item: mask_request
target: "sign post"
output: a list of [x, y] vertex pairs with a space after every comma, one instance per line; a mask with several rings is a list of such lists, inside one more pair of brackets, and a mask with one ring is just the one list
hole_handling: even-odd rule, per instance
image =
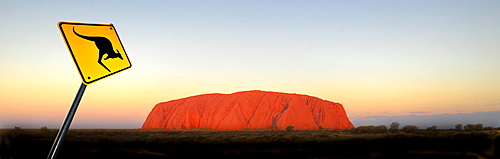
[[55, 139], [48, 157], [48, 159], [53, 159], [57, 156], [57, 152], [58, 152], [64, 139], [65, 135], [69, 128], [77, 109], [82, 97], [87, 85], [86, 85], [82, 83], [79, 89], [67, 115]]
[[71, 55], [81, 77], [82, 83], [63, 123], [55, 139], [47, 159], [55, 159], [60, 149], [66, 134], [76, 113], [79, 104], [83, 96], [85, 90], [88, 85], [127, 69], [131, 68], [131, 64], [120, 40], [113, 24], [78, 23], [76, 22], [59, 22], [58, 27]]

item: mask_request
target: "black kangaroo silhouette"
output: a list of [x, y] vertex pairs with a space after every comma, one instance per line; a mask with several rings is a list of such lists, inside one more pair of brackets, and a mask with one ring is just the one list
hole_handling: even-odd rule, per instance
[[102, 63], [102, 59], [105, 54], [108, 55], [103, 59], [106, 60], [110, 58], [120, 58], [122, 61], [123, 59], [119, 51], [116, 49], [117, 52], [114, 52], [114, 49], [111, 42], [108, 38], [104, 37], [94, 36], [88, 36], [82, 35], [76, 32], [74, 27], [73, 26], [73, 31], [75, 34], [81, 38], [94, 42], [99, 51], [99, 57], [97, 62], [104, 67], [107, 71], [112, 72]]

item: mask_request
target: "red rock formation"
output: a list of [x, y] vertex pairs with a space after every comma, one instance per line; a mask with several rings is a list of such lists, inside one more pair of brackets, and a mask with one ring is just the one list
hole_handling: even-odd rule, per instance
[[273, 92], [261, 91], [245, 91], [231, 94], [207, 94], [194, 96], [160, 103], [155, 106], [148, 116], [141, 129], [163, 128], [170, 129], [182, 129], [199, 128], [222, 129], [261, 128], [284, 130], [288, 126], [293, 126], [297, 129], [318, 129], [319, 125], [324, 128], [337, 129], [344, 129], [355, 128], [349, 120], [343, 107], [341, 104], [328, 101], [315, 97], [304, 95]]

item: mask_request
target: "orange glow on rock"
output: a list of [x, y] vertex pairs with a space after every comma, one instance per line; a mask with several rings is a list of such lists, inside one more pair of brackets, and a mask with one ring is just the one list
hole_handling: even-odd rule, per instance
[[268, 129], [285, 130], [287, 126], [293, 126], [297, 129], [301, 130], [306, 129], [316, 129], [320, 126], [331, 129], [344, 129], [355, 128], [349, 120], [343, 107], [340, 103], [336, 103], [315, 97], [304, 95], [274, 92], [260, 91], [246, 91], [230, 94], [205, 94], [159, 103], [155, 106], [148, 116], [141, 129], [165, 128], [166, 129], [184, 129], [199, 128], [222, 129], [261, 128]]

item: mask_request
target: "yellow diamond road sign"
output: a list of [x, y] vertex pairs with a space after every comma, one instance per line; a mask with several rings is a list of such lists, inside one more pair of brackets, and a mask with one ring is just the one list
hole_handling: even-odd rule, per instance
[[75, 63], [82, 79], [83, 83], [87, 85], [112, 75], [127, 69], [131, 67], [131, 64], [122, 44], [119, 38], [116, 30], [113, 24], [76, 23], [74, 22], [59, 22], [58, 26]]

